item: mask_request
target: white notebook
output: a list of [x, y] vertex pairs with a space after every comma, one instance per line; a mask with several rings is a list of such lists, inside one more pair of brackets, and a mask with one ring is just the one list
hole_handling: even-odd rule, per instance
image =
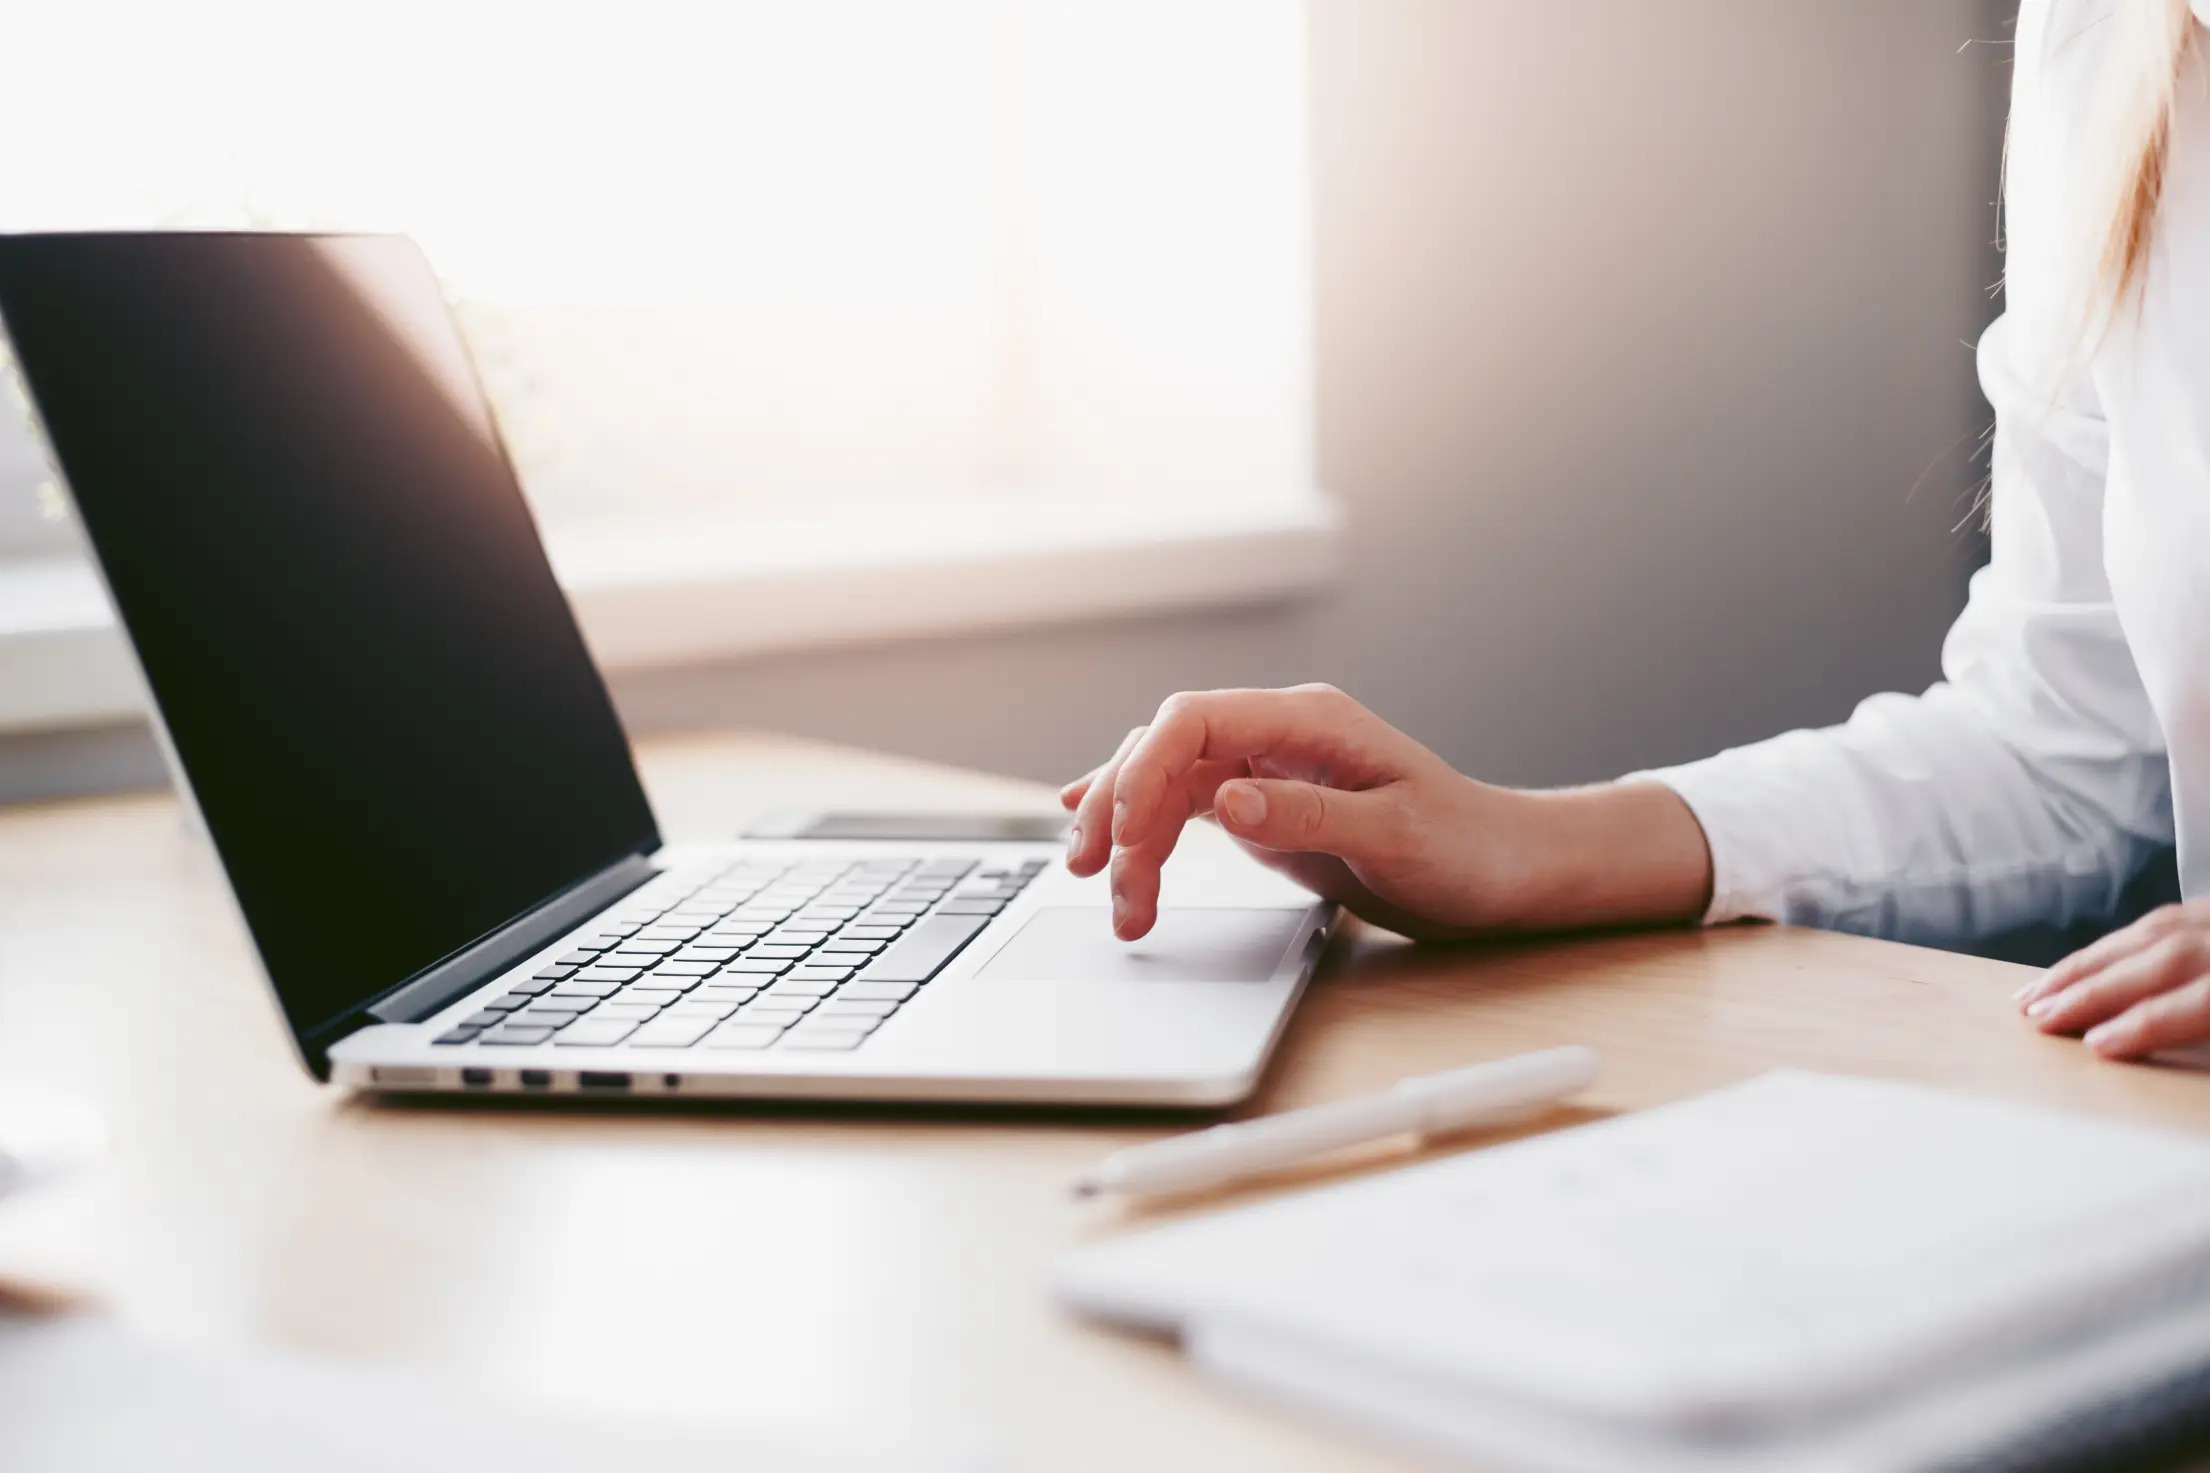
[[1889, 1082], [1782, 1072], [1678, 1104], [1110, 1241], [1071, 1255], [1058, 1275], [1063, 1300], [1086, 1315], [1180, 1333], [1204, 1365], [1302, 1404], [1331, 1409], [1455, 1450], [1529, 1468], [1918, 1467], [2210, 1358], [2210, 1141]]

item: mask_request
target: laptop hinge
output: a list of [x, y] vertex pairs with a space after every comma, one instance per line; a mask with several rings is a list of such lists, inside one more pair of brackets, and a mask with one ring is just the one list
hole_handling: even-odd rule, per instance
[[660, 873], [643, 854], [632, 854], [545, 902], [377, 1000], [365, 1010], [368, 1016], [384, 1023], [416, 1023], [426, 1019], [517, 961], [623, 897]]

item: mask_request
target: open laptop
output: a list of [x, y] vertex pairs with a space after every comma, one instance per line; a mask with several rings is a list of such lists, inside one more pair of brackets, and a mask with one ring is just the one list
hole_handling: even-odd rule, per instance
[[1193, 834], [1174, 864], [1158, 930], [1134, 947], [1111, 938], [1101, 884], [1068, 876], [1052, 843], [818, 837], [664, 846], [611, 702], [555, 579], [458, 333], [421, 254], [402, 237], [152, 233], [0, 236], [0, 310], [24, 387], [143, 672], [180, 791], [196, 806], [305, 1063], [320, 1078], [389, 1091], [619, 1091], [633, 1094], [1209, 1105], [1248, 1094], [1323, 944], [1334, 912], [1210, 834]]

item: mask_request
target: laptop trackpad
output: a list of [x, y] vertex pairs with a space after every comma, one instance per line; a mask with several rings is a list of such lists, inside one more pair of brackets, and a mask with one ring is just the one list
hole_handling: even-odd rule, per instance
[[981, 979], [1086, 982], [1143, 981], [1261, 982], [1273, 977], [1307, 913], [1303, 908], [1161, 908], [1155, 928], [1137, 943], [1122, 942], [1111, 934], [1109, 912], [1101, 906], [1042, 907], [978, 974]]

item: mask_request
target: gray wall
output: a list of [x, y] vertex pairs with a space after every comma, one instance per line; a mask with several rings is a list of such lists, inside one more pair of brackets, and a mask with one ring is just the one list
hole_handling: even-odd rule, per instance
[[[1329, 679], [1471, 770], [1515, 783], [1583, 780], [1841, 716], [1868, 691], [1925, 684], [1979, 544], [1967, 531], [1972, 441], [1986, 420], [1966, 346], [1988, 314], [2005, 46], [1960, 44], [2008, 35], [1986, 0], [1594, 0], [1535, 6], [1498, 0], [1313, 0], [1312, 46], [1322, 481], [1349, 509], [1347, 573], [1335, 591], [1295, 606], [856, 650], [624, 678], [617, 692], [635, 728], [731, 722], [793, 730], [1031, 776], [1077, 772], [1174, 688]], [[0, 753], [0, 787], [35, 772], [56, 771], [51, 739]], [[105, 774], [129, 771], [129, 746], [109, 746]]]

